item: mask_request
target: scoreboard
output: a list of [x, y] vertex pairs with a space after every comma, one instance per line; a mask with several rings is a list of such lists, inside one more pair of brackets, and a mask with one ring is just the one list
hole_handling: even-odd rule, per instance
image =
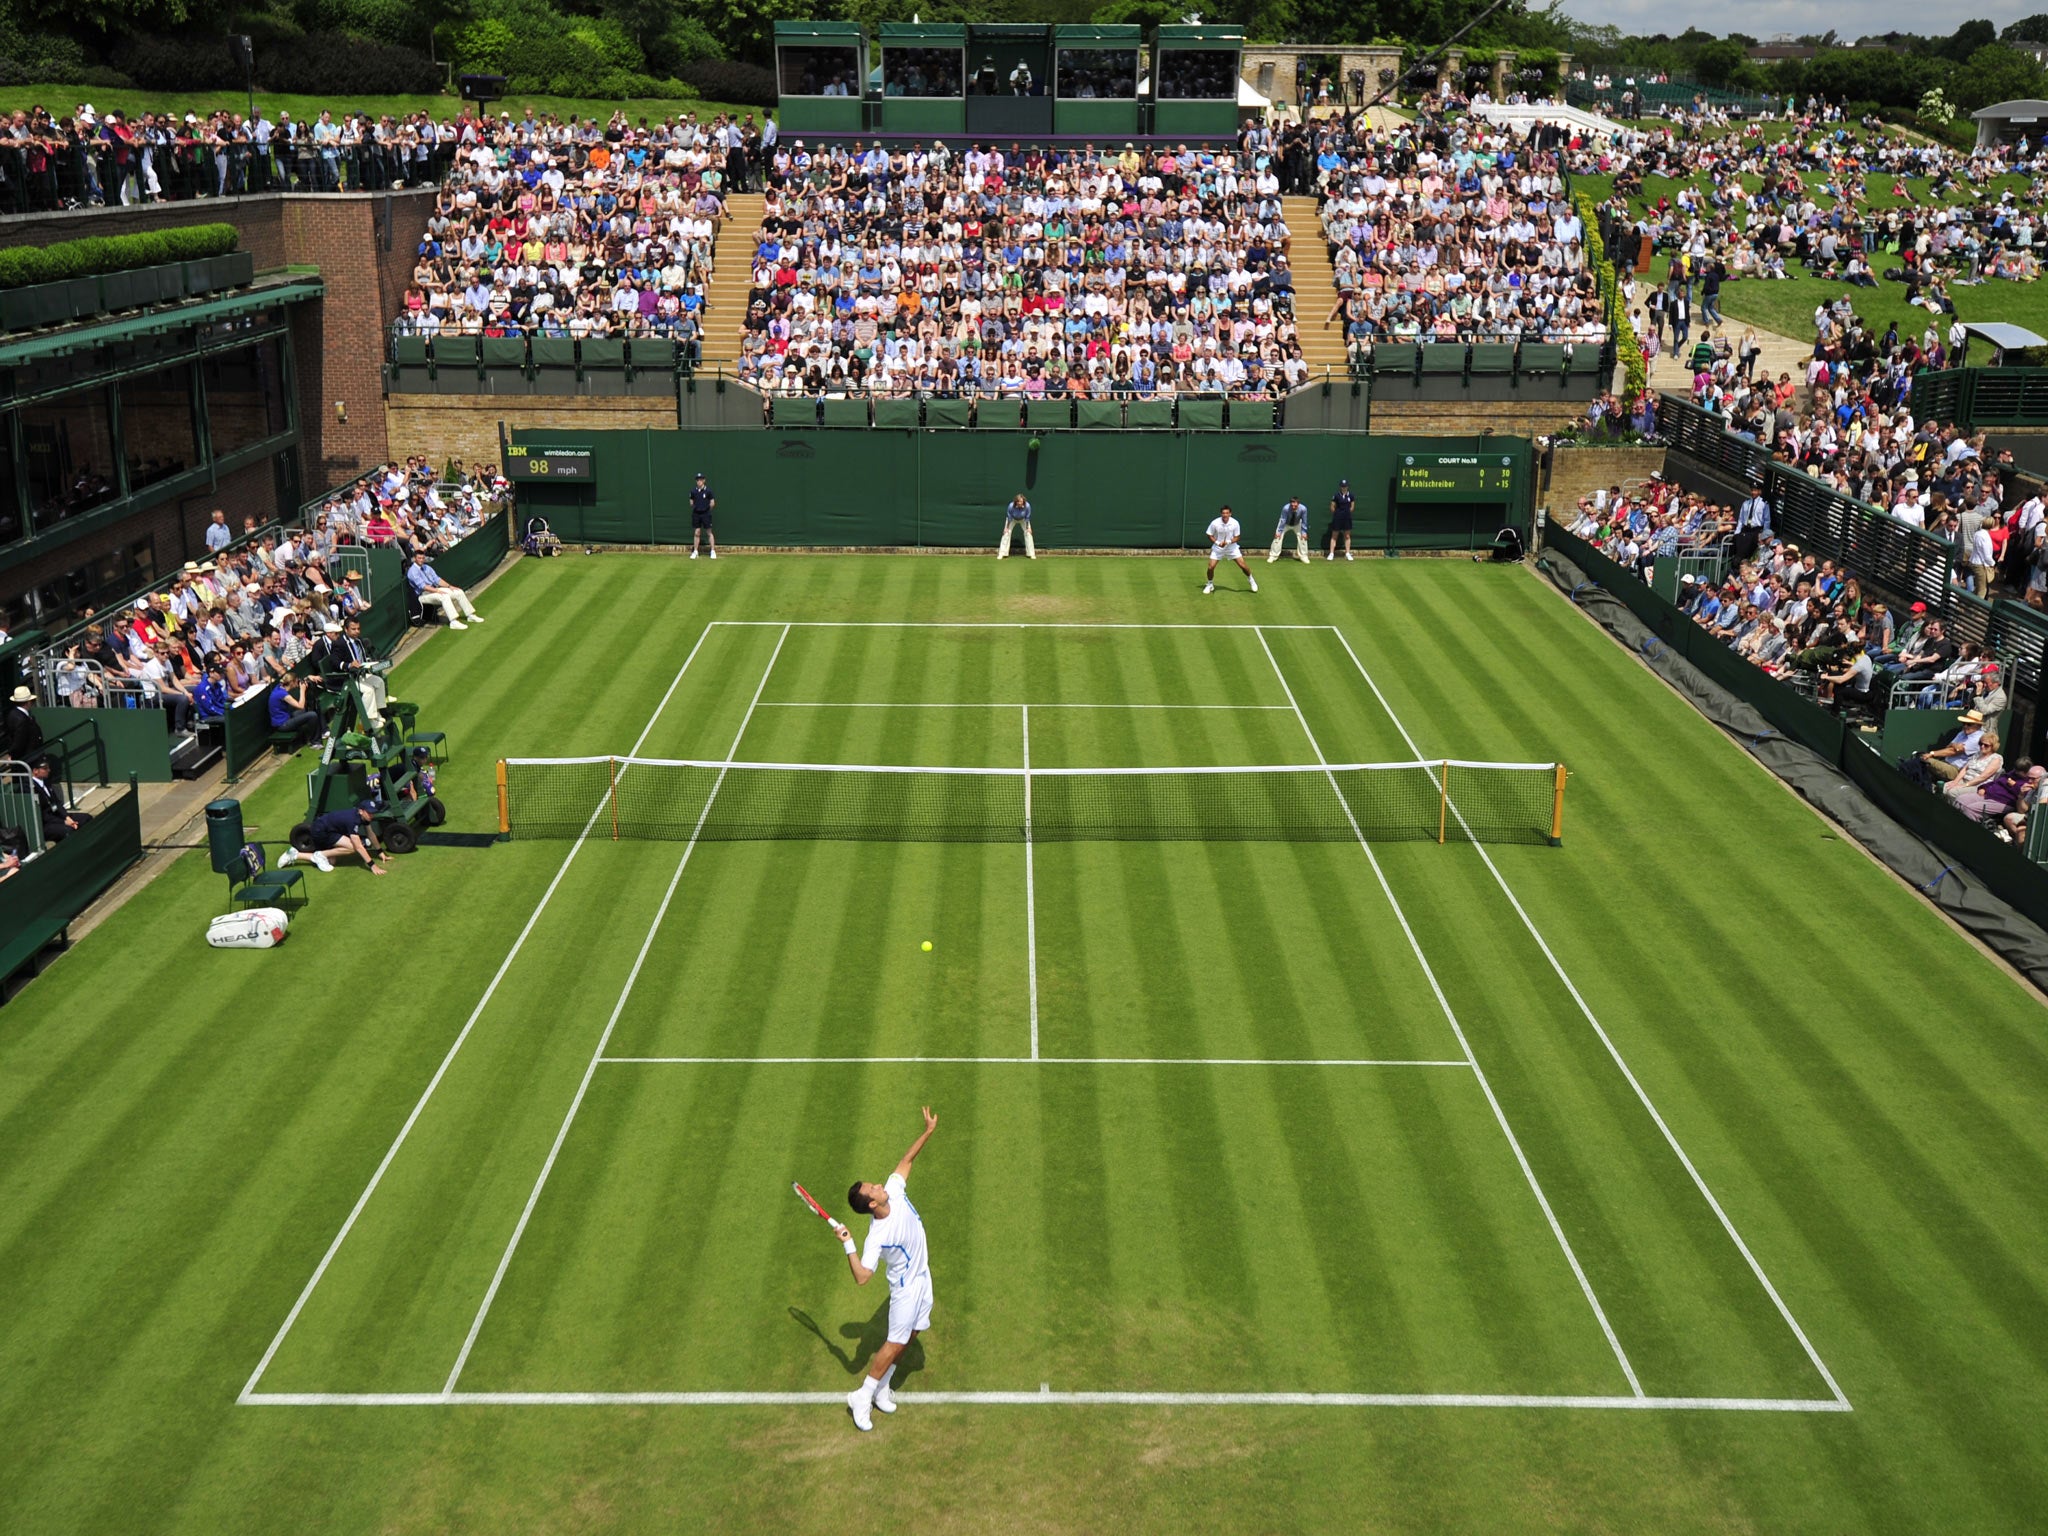
[[508, 447], [506, 473], [509, 479], [515, 482], [591, 481], [594, 477], [593, 452], [590, 448], [549, 447], [525, 447], [515, 445]]
[[1512, 456], [1489, 453], [1458, 454], [1406, 454], [1398, 460], [1394, 480], [1395, 495], [1401, 502], [1510, 502], [1517, 493]]

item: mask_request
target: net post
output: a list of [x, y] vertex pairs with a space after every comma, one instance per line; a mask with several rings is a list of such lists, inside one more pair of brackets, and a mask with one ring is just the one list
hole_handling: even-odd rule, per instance
[[609, 797], [611, 808], [611, 820], [612, 840], [616, 842], [619, 838], [618, 804], [617, 797], [618, 764], [616, 757], [608, 758], [610, 778]]
[[496, 782], [498, 806], [499, 835], [502, 840], [510, 837], [508, 768], [505, 759], [499, 759], [496, 766]]
[[1550, 846], [1561, 846], [1563, 804], [1567, 774], [1565, 765], [1559, 763], [1554, 765], [1554, 780], [1553, 813], [1548, 841]]
[[1448, 802], [1448, 779], [1450, 763], [1447, 759], [1440, 762], [1440, 810], [1438, 842], [1441, 847], [1446, 842]]

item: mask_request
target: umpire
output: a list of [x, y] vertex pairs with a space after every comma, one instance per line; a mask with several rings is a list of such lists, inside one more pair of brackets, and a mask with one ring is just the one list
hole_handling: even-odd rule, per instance
[[709, 548], [709, 557], [715, 561], [717, 557], [713, 519], [716, 503], [715, 497], [708, 485], [705, 473], [700, 470], [695, 476], [690, 495], [692, 530], [691, 560], [698, 558], [700, 538]]

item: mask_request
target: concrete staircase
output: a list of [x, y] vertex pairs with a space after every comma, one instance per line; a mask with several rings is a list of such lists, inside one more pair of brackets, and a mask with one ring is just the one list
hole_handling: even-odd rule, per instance
[[1294, 278], [1296, 319], [1303, 353], [1315, 377], [1320, 378], [1326, 368], [1341, 376], [1348, 368], [1341, 321], [1325, 328], [1323, 323], [1338, 301], [1327, 244], [1316, 216], [1316, 199], [1308, 196], [1290, 196], [1282, 198], [1284, 215], [1291, 237], [1289, 255]]
[[764, 215], [764, 198], [759, 194], [731, 194], [725, 196], [726, 218], [719, 224], [714, 245], [714, 269], [707, 285], [702, 327], [702, 372], [735, 371], [740, 357], [755, 240]]

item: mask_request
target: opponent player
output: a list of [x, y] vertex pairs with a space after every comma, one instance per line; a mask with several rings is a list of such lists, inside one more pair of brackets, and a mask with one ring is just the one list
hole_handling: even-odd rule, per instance
[[1291, 529], [1295, 536], [1297, 557], [1303, 563], [1310, 562], [1309, 512], [1306, 504], [1297, 496], [1291, 496], [1282, 508], [1269, 554], [1268, 563], [1276, 563], [1282, 556], [1287, 535]]
[[1212, 544], [1203, 591], [1206, 596], [1215, 590], [1214, 575], [1218, 563], [1225, 558], [1234, 560], [1247, 577], [1251, 592], [1257, 593], [1257, 583], [1243, 557], [1240, 545], [1241, 525], [1226, 503], [1206, 529]]
[[1352, 541], [1355, 500], [1350, 490], [1348, 479], [1340, 479], [1339, 486], [1330, 503], [1331, 520], [1326, 535], [1326, 560], [1335, 560], [1340, 537], [1343, 545], [1344, 557], [1347, 561], [1353, 560]]
[[864, 1246], [858, 1253], [846, 1227], [835, 1221], [831, 1226], [843, 1245], [855, 1281], [864, 1287], [886, 1259], [890, 1296], [887, 1341], [876, 1350], [860, 1387], [847, 1396], [848, 1408], [857, 1427], [864, 1432], [873, 1429], [870, 1407], [891, 1414], [897, 1408], [890, 1386], [899, 1357], [916, 1335], [929, 1327], [933, 1298], [925, 1231], [919, 1214], [908, 1198], [905, 1184], [912, 1164], [936, 1128], [936, 1116], [928, 1106], [921, 1108], [925, 1127], [883, 1184], [855, 1182], [848, 1193], [852, 1210], [870, 1215], [871, 1223]]

